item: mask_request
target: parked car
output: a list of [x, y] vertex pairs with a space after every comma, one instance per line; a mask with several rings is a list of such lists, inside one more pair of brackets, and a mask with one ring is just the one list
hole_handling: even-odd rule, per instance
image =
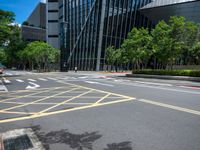
[[5, 66], [0, 63], [0, 74], [3, 74], [5, 67]]

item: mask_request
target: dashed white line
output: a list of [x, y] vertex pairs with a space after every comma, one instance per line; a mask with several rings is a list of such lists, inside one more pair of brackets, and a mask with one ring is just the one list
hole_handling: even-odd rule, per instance
[[45, 81], [47, 81], [47, 79], [42, 78], [38, 78], [38, 80]]
[[172, 86], [172, 84], [159, 83], [151, 82], [138, 81], [134, 81], [134, 82], [144, 84], [156, 85], [163, 86]]
[[83, 79], [88, 78], [88, 76], [81, 76], [83, 77], [79, 77], [77, 78]]
[[17, 82], [23, 83], [24, 81], [20, 79], [16, 79]]
[[56, 81], [54, 80], [58, 80], [57, 79], [49, 77], [47, 77], [48, 79]]
[[98, 82], [89, 81], [85, 81], [86, 83], [95, 84], [107, 86], [109, 86], [113, 87], [114, 86], [110, 84], [106, 84]]
[[28, 79], [29, 81], [36, 82], [36, 80], [32, 79]]
[[12, 76], [14, 74], [10, 73], [4, 73], [7, 75]]

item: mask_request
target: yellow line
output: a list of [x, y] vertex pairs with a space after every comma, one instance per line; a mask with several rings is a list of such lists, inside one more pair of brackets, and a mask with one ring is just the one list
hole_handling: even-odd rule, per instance
[[[81, 105], [92, 104], [94, 103], [66, 103], [63, 105]], [[51, 105], [60, 104], [58, 103], [35, 103], [33, 104], [30, 105]], [[3, 102], [6, 104], [25, 104], [27, 103], [17, 102]]]
[[47, 99], [52, 98], [55, 96], [63, 94], [80, 88], [77, 88], [79, 87], [75, 88], [74, 88], [70, 90], [59, 93], [51, 96], [49, 96], [45, 98], [40, 99], [32, 102], [23, 104], [18, 106], [16, 106], [9, 108], [1, 110], [0, 111], [0, 112], [5, 111], [6, 111], [18, 108], [33, 104], [39, 102], [43, 101]]
[[98, 104], [99, 103], [112, 94], [109, 93], [94, 103], [94, 105]]
[[[82, 86], [78, 86], [80, 87], [84, 89], [92, 90], [97, 91], [103, 93], [107, 93], [108, 94], [109, 93], [113, 95], [122, 97], [127, 98], [131, 98], [132, 100], [133, 97], [123, 95], [114, 93], [113, 92], [109, 92], [105, 91], [92, 88]], [[78, 85], [73, 84], [60, 81], [57, 82], [59, 83], [63, 83], [64, 84], [73, 86], [77, 86]]]
[[11, 111], [13, 112], [9, 111], [5, 111], [0, 113], [11, 114], [18, 114], [29, 115], [33, 115], [37, 113], [32, 112], [15, 112]]
[[28, 92], [34, 92], [44, 90], [52, 89], [59, 88], [63, 88], [61, 87], [55, 87], [51, 88], [43, 88], [31, 90], [22, 90], [12, 91], [8, 93], [4, 93], [0, 95], [0, 96], [9, 95], [7, 94], [11, 95], [19, 93]]
[[40, 112], [39, 113], [39, 114], [42, 113], [46, 112], [54, 108], [64, 104], [73, 100], [82, 96], [91, 92], [93, 90], [90, 90], [84, 93], [80, 94], [79, 95], [67, 100], [55, 105]]
[[200, 111], [198, 111], [186, 108], [176, 106], [168, 104], [157, 102], [149, 100], [143, 99], [139, 99], [138, 101], [145, 103], [146, 103], [162, 107], [172, 109], [178, 111], [186, 112], [189, 113], [197, 115], [200, 115]]
[[[13, 100], [19, 98], [23, 98], [34, 95], [42, 93], [48, 92], [52, 90], [56, 90], [54, 89], [48, 89], [48, 90], [36, 92], [37, 93], [32, 93], [30, 94], [17, 97], [5, 99], [1, 100], [0, 103], [3, 102], [10, 100]], [[57, 88], [56, 87], [56, 89], [57, 89]]]
[[[82, 99], [87, 98], [91, 99], [92, 98], [101, 98], [101, 96], [84, 96], [80, 97]], [[75, 96], [55, 96], [54, 98], [58, 99], [59, 98], [70, 98]], [[44, 98], [47, 96], [28, 96], [25, 98]], [[119, 99], [122, 97], [111, 96], [107, 98], [110, 99], [114, 99], [117, 98], [115, 99], [119, 98]], [[14, 98], [12, 97], [20, 98], [20, 96], [9, 96], [7, 97]], [[7, 101], [3, 102], [0, 102], [1, 103], [7, 103]]]
[[22, 117], [16, 118], [7, 119], [3, 120], [0, 120], [0, 123], [5, 123], [17, 121], [31, 119], [42, 117], [52, 115], [63, 113], [68, 112], [79, 110], [87, 109], [96, 107], [100, 107], [101, 106], [114, 104], [119, 103], [130, 101], [135, 99], [134, 98], [130, 98], [130, 99], [123, 100], [113, 101], [112, 102], [100, 103], [96, 105], [90, 105], [78, 107], [64, 110], [61, 110], [53, 112], [40, 114], [29, 116]]

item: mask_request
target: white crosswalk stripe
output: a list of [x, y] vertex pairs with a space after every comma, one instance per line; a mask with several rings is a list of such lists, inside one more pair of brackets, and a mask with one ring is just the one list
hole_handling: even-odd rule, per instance
[[16, 79], [17, 82], [23, 83], [24, 81], [20, 79]]
[[3, 92], [8, 92], [8, 91], [5, 85], [3, 85], [3, 83], [0, 79], [0, 93]]
[[54, 80], [58, 80], [57, 79], [49, 77], [47, 77], [48, 79], [56, 81]]
[[32, 79], [28, 79], [29, 81], [36, 82], [36, 80]]
[[3, 82], [7, 84], [11, 83], [11, 81], [6, 79], [6, 78], [3, 77]]
[[38, 80], [45, 81], [47, 81], [47, 79], [42, 78], [38, 78]]

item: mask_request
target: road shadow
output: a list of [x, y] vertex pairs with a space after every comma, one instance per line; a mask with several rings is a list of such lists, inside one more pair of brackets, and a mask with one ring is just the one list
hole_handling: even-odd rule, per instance
[[86, 132], [81, 134], [77, 134], [71, 133], [66, 129], [64, 129], [57, 131], [52, 131], [48, 133], [41, 132], [40, 127], [41, 126], [33, 126], [32, 129], [38, 137], [38, 139], [42, 142], [45, 149], [48, 150], [50, 149], [49, 145], [58, 143], [62, 144], [66, 144], [67, 145], [71, 148], [77, 150], [93, 150], [93, 143], [97, 140], [102, 137], [97, 131], [93, 132]]
[[104, 150], [132, 150], [131, 142], [130, 141], [127, 141], [118, 143], [107, 144], [107, 148], [103, 149]]

